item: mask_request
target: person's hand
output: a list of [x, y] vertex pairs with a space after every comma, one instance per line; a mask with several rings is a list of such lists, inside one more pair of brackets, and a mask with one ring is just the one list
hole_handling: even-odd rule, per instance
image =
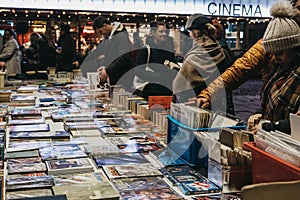
[[198, 97], [197, 100], [197, 106], [201, 108], [208, 108], [208, 110], [211, 106], [210, 100], [206, 98], [202, 97]]
[[251, 115], [248, 120], [247, 125], [247, 129], [249, 132], [256, 133], [259, 127], [256, 125], [258, 125], [261, 118], [262, 118], [262, 114], [253, 114], [255, 115]]
[[3, 68], [5, 67], [5, 62], [4, 61], [0, 61], [0, 67]]
[[105, 66], [102, 66], [98, 68], [97, 71], [99, 72], [100, 76], [100, 84], [102, 85], [107, 81], [108, 75], [106, 71]]
[[74, 65], [78, 68], [80, 65], [81, 64], [77, 61], [76, 61], [72, 63]]
[[300, 116], [300, 110], [295, 114], [298, 115]]

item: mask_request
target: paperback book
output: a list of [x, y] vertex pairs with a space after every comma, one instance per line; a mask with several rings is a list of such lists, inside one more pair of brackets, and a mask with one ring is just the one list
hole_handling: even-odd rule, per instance
[[94, 165], [90, 159], [88, 158], [77, 158], [75, 159], [67, 159], [55, 160], [45, 161], [48, 170], [48, 174], [56, 175], [57, 174], [63, 174], [78, 173], [93, 172], [94, 166]]
[[138, 177], [157, 176], [162, 176], [163, 174], [150, 163], [141, 163], [137, 165], [136, 164], [118, 165], [106, 165], [102, 166], [103, 169], [107, 175], [109, 179], [120, 178], [131, 178]]

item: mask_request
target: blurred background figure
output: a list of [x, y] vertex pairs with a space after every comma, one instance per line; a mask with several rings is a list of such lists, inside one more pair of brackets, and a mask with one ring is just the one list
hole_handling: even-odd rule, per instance
[[39, 48], [40, 56], [40, 65], [39, 69], [42, 70], [47, 70], [48, 67], [56, 67], [57, 63], [56, 62], [56, 58], [57, 54], [56, 49], [57, 45], [56, 36], [56, 30], [52, 27], [48, 27], [45, 32], [42, 36], [43, 39], [41, 43], [40, 44], [40, 50]]
[[60, 32], [61, 30], [61, 34], [58, 40], [57, 49], [58, 57], [58, 71], [65, 71], [72, 72], [72, 71], [75, 67], [73, 63], [76, 61], [76, 46], [75, 41], [71, 35], [70, 32], [70, 26], [67, 24], [62, 24], [61, 27]]
[[27, 63], [26, 69], [23, 70], [27, 71], [37, 71], [39, 67], [40, 63], [40, 56], [39, 54], [40, 44], [42, 40], [41, 34], [34, 32], [30, 34], [30, 44], [29, 48], [25, 50], [25, 58], [23, 59], [26, 59]]
[[20, 50], [20, 47], [16, 39], [15, 38], [14, 32], [10, 29], [5, 29], [4, 33], [4, 44], [0, 54], [0, 66], [5, 67], [7, 70], [9, 74], [21, 74], [21, 64], [22, 54]]

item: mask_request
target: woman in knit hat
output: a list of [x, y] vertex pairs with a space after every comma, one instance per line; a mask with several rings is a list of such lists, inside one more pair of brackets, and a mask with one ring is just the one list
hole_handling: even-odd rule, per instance
[[300, 32], [300, 28], [293, 18], [294, 13], [292, 5], [287, 1], [279, 1], [274, 4], [271, 9], [271, 14], [274, 18], [270, 22], [265, 32], [263, 39], [263, 45], [266, 52], [273, 54], [276, 62], [276, 72], [271, 77], [263, 88], [262, 97], [262, 109], [261, 118], [273, 121], [288, 119], [290, 113], [295, 113], [298, 111], [300, 103]]

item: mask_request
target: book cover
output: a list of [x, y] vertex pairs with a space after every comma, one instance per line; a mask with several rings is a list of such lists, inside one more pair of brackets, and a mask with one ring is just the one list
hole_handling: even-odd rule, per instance
[[14, 125], [10, 126], [10, 133], [15, 132], [24, 132], [25, 129], [28, 132], [33, 132], [46, 131], [50, 131], [50, 127], [49, 124], [36, 124], [32, 125]]
[[40, 118], [24, 119], [15, 119], [9, 118], [8, 123], [8, 125], [23, 125], [38, 124], [44, 124], [45, 122], [45, 118], [41, 117]]
[[82, 151], [78, 145], [74, 144], [71, 144], [67, 145], [54, 146], [40, 147], [39, 149], [39, 153], [43, 160], [47, 160], [60, 159], [74, 158], [87, 157], [87, 154]]
[[6, 181], [6, 189], [9, 190], [13, 190], [18, 189], [18, 190], [22, 189], [35, 188], [49, 188], [53, 186], [54, 186], [54, 180], [52, 176], [51, 176], [45, 175], [47, 176], [26, 176], [15, 178], [7, 178]]
[[24, 198], [39, 197], [48, 196], [52, 196], [52, 190], [50, 189], [32, 189], [28, 190], [22, 190], [6, 192], [6, 198], [4, 198], [8, 200], [13, 199], [20, 199]]
[[94, 159], [98, 167], [100, 167], [104, 165], [115, 165], [132, 164], [145, 163], [149, 163], [149, 162], [145, 157], [144, 155], [139, 153], [135, 153], [129, 154], [119, 153], [118, 155], [114, 154], [108, 155], [98, 156], [94, 156]]
[[47, 139], [45, 138], [54, 139], [66, 139], [70, 138], [70, 132], [64, 131], [56, 131], [52, 133], [53, 132], [29, 132], [25, 131], [23, 132], [13, 132], [9, 134], [10, 139]]
[[120, 195], [121, 195], [121, 199], [128, 200], [132, 199], [137, 200], [153, 199], [158, 200], [183, 200], [184, 198], [177, 193], [171, 188], [170, 187], [168, 188], [162, 188], [146, 190], [137, 190], [121, 192]]
[[107, 144], [103, 145], [102, 146], [103, 143], [98, 142], [102, 145], [98, 145], [86, 145], [85, 144], [84, 149], [87, 154], [91, 154], [93, 157], [100, 156], [115, 155], [119, 155], [120, 152], [118, 147], [117, 147], [113, 145]]
[[9, 152], [6, 152], [4, 158], [6, 159], [10, 159], [25, 158], [35, 157], [39, 157], [39, 153], [38, 150], [30, 150], [28, 151]]
[[31, 158], [13, 159], [9, 159], [7, 160], [7, 164], [8, 174], [19, 173], [37, 172], [41, 172], [46, 171], [46, 167], [45, 163], [43, 163], [40, 157], [33, 157], [35, 158]]
[[10, 114], [14, 120], [14, 117], [21, 116], [41, 116], [41, 110], [35, 109], [14, 109], [10, 111]]
[[64, 194], [60, 195], [50, 195], [46, 196], [32, 197], [21, 198], [18, 200], [68, 200], [66, 195]]
[[141, 177], [137, 178], [131, 178], [113, 179], [112, 182], [113, 184], [119, 192], [131, 191], [134, 190], [147, 190], [161, 188], [166, 188], [170, 187], [163, 179], [162, 177]]
[[61, 174], [76, 173], [93, 172], [94, 166], [94, 165], [90, 159], [88, 158], [78, 158], [76, 159], [67, 159], [55, 160], [45, 161], [48, 170], [48, 174]]
[[55, 185], [55, 186], [66, 185], [78, 184], [85, 183], [95, 183], [100, 182], [107, 181], [107, 178], [103, 171], [97, 171], [99, 172], [91, 173], [82, 173], [68, 174], [58, 175], [54, 175]]
[[89, 130], [87, 129], [83, 129], [79, 130], [75, 129], [76, 130], [72, 130], [70, 131], [73, 137], [79, 138], [80, 137], [92, 137], [101, 136], [101, 135], [98, 129], [93, 129]]
[[162, 173], [151, 164], [149, 163], [141, 163], [137, 165], [136, 164], [118, 165], [103, 165], [102, 167], [109, 179], [120, 178], [132, 178], [136, 177], [155, 176], [162, 176]]
[[8, 149], [7, 147], [7, 152], [11, 152], [22, 151], [38, 149], [41, 147], [46, 146], [51, 146], [51, 140], [47, 139], [38, 139], [36, 140], [17, 140], [15, 141], [9, 140]]
[[190, 167], [186, 165], [179, 165], [177, 166], [167, 166], [160, 169], [164, 176], [169, 179], [169, 181], [174, 184], [173, 185], [178, 187], [185, 195], [210, 194], [208, 193], [219, 193], [221, 192], [221, 188], [216, 185], [211, 181], [204, 176], [197, 170]]
[[104, 181], [102, 182], [85, 184], [65, 185], [60, 186], [56, 186], [52, 188], [55, 195], [62, 194], [66, 194], [68, 200], [98, 199], [102, 199], [119, 200], [120, 195], [119, 194], [109, 181]]

